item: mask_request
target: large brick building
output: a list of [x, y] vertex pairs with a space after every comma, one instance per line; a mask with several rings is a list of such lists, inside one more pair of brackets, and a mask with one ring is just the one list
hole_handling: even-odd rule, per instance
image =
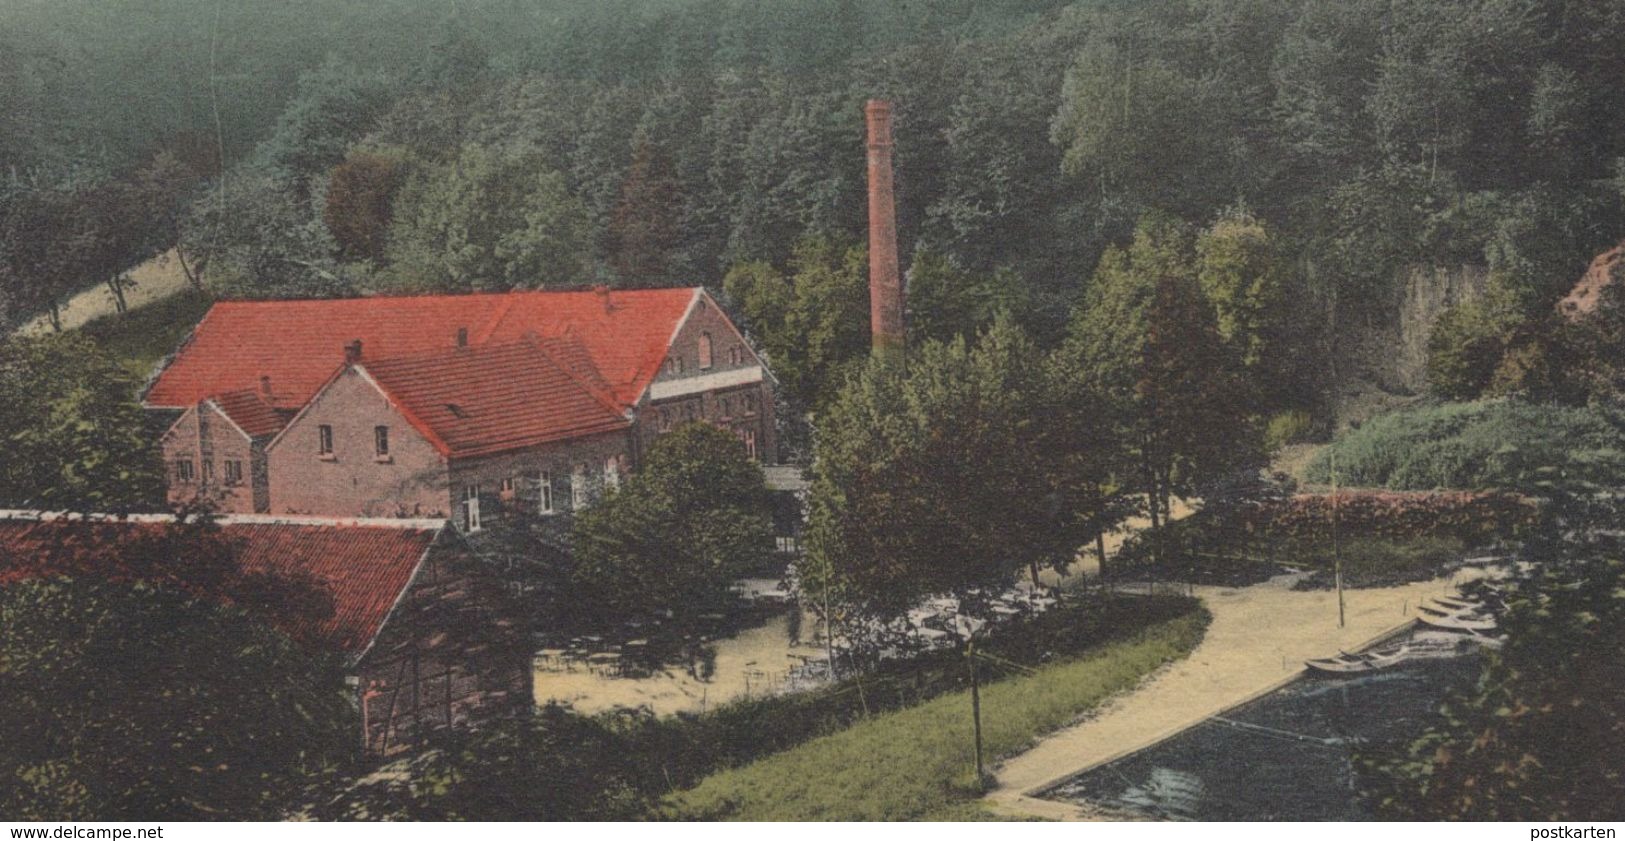
[[467, 531], [514, 505], [542, 514], [571, 511], [636, 467], [650, 441], [682, 422], [701, 419], [732, 430], [755, 458], [776, 462], [772, 380], [763, 362], [711, 297], [701, 288], [683, 288], [217, 303], [147, 389], [144, 404], [168, 423], [162, 441], [172, 503], [205, 498], [225, 511], [335, 516], [452, 518]]
[[[468, 549], [463, 537], [440, 520], [313, 520], [230, 514], [218, 519], [219, 533], [242, 571], [281, 579], [293, 586], [316, 586], [331, 609], [269, 615], [267, 622], [307, 647], [342, 654], [348, 686], [359, 714], [358, 742], [369, 754], [388, 755], [419, 745], [430, 731], [449, 726], [474, 726], [490, 718], [524, 714], [532, 708], [529, 643], [506, 595], [506, 577]], [[19, 580], [62, 576], [119, 578], [130, 573], [120, 559], [132, 541], [175, 526], [170, 516], [89, 517], [0, 510], [0, 586]]]

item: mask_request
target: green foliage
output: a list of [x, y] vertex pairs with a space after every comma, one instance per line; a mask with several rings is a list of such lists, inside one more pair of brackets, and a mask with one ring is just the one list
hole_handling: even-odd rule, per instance
[[212, 300], [200, 291], [188, 290], [124, 313], [105, 316], [89, 322], [78, 331], [91, 339], [101, 351], [121, 365], [130, 376], [141, 382], [153, 374], [159, 363], [177, 349], [212, 305]]
[[202, 277], [204, 286], [216, 296], [250, 298], [277, 297], [331, 297], [353, 293], [353, 284], [335, 260], [337, 246], [319, 214], [320, 199], [303, 197], [296, 186], [275, 174], [245, 166], [227, 175], [196, 201], [181, 226], [180, 243], [185, 253], [194, 257], [196, 273]]
[[405, 179], [408, 163], [400, 154], [356, 149], [350, 152], [330, 173], [323, 210], [323, 219], [341, 254], [346, 259], [378, 262], [383, 259], [395, 198]]
[[8, 456], [0, 462], [0, 500], [9, 508], [110, 512], [154, 510], [162, 505], [162, 467], [153, 436], [146, 430], [144, 413], [135, 397], [139, 381], [88, 338], [72, 333], [32, 337], [13, 336], [0, 342], [0, 439]]
[[835, 588], [832, 600], [862, 612], [896, 615], [925, 595], [1004, 585], [1018, 572], [1070, 560], [1073, 550], [1089, 536], [1097, 486], [1075, 457], [1065, 414], [1047, 411], [1053, 402], [1045, 355], [1008, 318], [1000, 318], [971, 345], [964, 340], [929, 342], [910, 350], [906, 362], [877, 358], [852, 379], [820, 419], [808, 531], [809, 566], [802, 573], [813, 606], [823, 604], [825, 587]]
[[391, 290], [424, 292], [487, 291], [567, 287], [591, 279], [590, 236], [582, 204], [569, 193], [563, 177], [536, 155], [510, 155], [481, 146], [466, 146], [452, 163], [419, 169], [405, 185], [396, 201], [387, 251], [390, 267], [383, 280]]
[[870, 343], [868, 316], [867, 250], [860, 246], [846, 246], [826, 237], [807, 237], [798, 242], [790, 261], [788, 276], [765, 262], [750, 262], [736, 265], [723, 280], [726, 293], [740, 308], [745, 326], [757, 339], [788, 396], [802, 406], [816, 408], [827, 404], [851, 368], [868, 354]]
[[[910, 820], [962, 814], [959, 810], [982, 795], [982, 784], [975, 779], [968, 692], [959, 690], [909, 710], [872, 717], [845, 730], [739, 769], [723, 772], [672, 798], [670, 807], [675, 816], [692, 819], [777, 820]], [[997, 681], [982, 687], [983, 738], [986, 752], [994, 761], [1025, 749], [1037, 738], [1067, 724], [1116, 693], [1136, 685], [1150, 671], [1185, 656], [1201, 638], [1206, 622], [1205, 613], [1162, 622], [1125, 639], [1036, 670], [1035, 674]]]
[[680, 244], [678, 224], [681, 216], [682, 199], [671, 161], [664, 151], [646, 140], [636, 146], [625, 180], [621, 186], [620, 200], [608, 227], [609, 263], [624, 285], [635, 287], [659, 286], [680, 279], [675, 276], [673, 258]]
[[539, 821], [636, 819], [648, 809], [654, 797], [647, 789], [652, 769], [638, 764], [642, 757], [627, 752], [627, 727], [610, 717], [590, 718], [574, 715], [555, 705], [547, 705], [532, 718], [499, 722], [474, 733], [441, 734], [440, 743], [419, 755], [386, 766], [385, 773], [367, 776], [347, 786], [340, 794], [309, 807], [308, 816], [323, 820], [396, 820], [429, 821], [468, 820]]
[[1289, 410], [1270, 417], [1264, 432], [1265, 450], [1273, 453], [1288, 445], [1305, 443], [1314, 430], [1314, 422], [1309, 413], [1299, 410]]
[[640, 470], [599, 503], [576, 515], [572, 540], [576, 560], [575, 583], [580, 589], [584, 624], [670, 614], [678, 625], [691, 624], [703, 614], [720, 611], [731, 602], [730, 585], [773, 550], [771, 511], [761, 470], [747, 455], [744, 446], [728, 431], [703, 423], [688, 423], [658, 438], [650, 447]]
[[1613, 554], [1539, 567], [1511, 591], [1501, 623], [1507, 638], [1501, 650], [1489, 652], [1481, 678], [1449, 696], [1434, 724], [1422, 737], [1396, 750], [1369, 750], [1362, 767], [1362, 785], [1386, 818], [1409, 820], [1556, 821], [1577, 819], [1617, 820], [1625, 815], [1625, 777], [1615, 759], [1625, 745], [1625, 675], [1618, 652], [1625, 643], [1625, 564]]
[[1625, 468], [1625, 421], [1616, 410], [1601, 406], [1582, 408], [1534, 404], [1507, 399], [1409, 408], [1373, 419], [1357, 430], [1343, 434], [1306, 468], [1309, 481], [1328, 483], [1331, 454], [1335, 451], [1340, 480], [1346, 485], [1413, 490], [1503, 488], [1539, 493], [1552, 481], [1584, 482], [1605, 487], [1616, 486]]
[[1096, 271], [1083, 304], [1075, 311], [1067, 339], [1058, 356], [1062, 386], [1078, 412], [1092, 411], [1106, 421], [1118, 460], [1114, 468], [1125, 484], [1149, 495], [1154, 510], [1169, 511], [1172, 494], [1187, 495], [1255, 468], [1262, 459], [1262, 442], [1254, 421], [1255, 401], [1250, 383], [1240, 376], [1239, 365], [1218, 332], [1212, 309], [1198, 286], [1190, 236], [1183, 226], [1165, 217], [1149, 216], [1142, 220], [1129, 247], [1108, 249]]
[[1028, 291], [1020, 276], [1009, 270], [1001, 270], [983, 274], [974, 274], [960, 268], [947, 257], [928, 251], [916, 252], [909, 269], [907, 283], [908, 328], [915, 341], [932, 340], [947, 341], [957, 337], [971, 338], [991, 325], [1000, 314], [1019, 319], [1029, 308]]
[[64, 821], [92, 815], [111, 820], [277, 819], [302, 788], [349, 758], [355, 726], [335, 664], [314, 660], [284, 637], [247, 619], [240, 611], [150, 586], [86, 581], [25, 581], [0, 588], [0, 689], [7, 701], [0, 709], [0, 810], [18, 819]]
[[1198, 278], [1204, 293], [1214, 308], [1218, 333], [1234, 350], [1244, 365], [1255, 368], [1265, 362], [1267, 356], [1278, 354], [1287, 292], [1287, 270], [1278, 251], [1279, 246], [1261, 222], [1243, 209], [1226, 213], [1197, 237]]

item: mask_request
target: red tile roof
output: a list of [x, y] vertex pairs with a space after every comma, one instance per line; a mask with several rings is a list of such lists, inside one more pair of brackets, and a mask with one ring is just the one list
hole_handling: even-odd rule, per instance
[[362, 362], [358, 364], [392, 399], [418, 430], [443, 454], [456, 457], [480, 455], [625, 428], [631, 424], [610, 390], [571, 370], [554, 355], [580, 354], [579, 343], [558, 339], [528, 340], [501, 344], [486, 344], [423, 355]]
[[677, 327], [700, 291], [694, 288], [644, 290], [532, 291], [489, 294], [284, 301], [228, 301], [216, 303], [148, 390], [144, 401], [151, 407], [184, 408], [213, 395], [260, 388], [262, 377], [269, 379], [271, 405], [280, 409], [298, 409], [314, 395], [344, 358], [344, 346], [360, 338], [365, 359], [380, 359], [456, 348], [459, 330], [466, 330], [470, 345], [513, 342], [527, 336], [576, 339], [621, 405], [631, 406], [656, 375]]
[[[332, 615], [286, 614], [267, 617], [272, 624], [295, 640], [355, 656], [363, 652], [377, 635], [441, 529], [425, 525], [365, 525], [346, 523], [277, 522], [271, 518], [230, 518], [220, 526], [244, 572], [263, 573], [288, 581], [314, 581], [332, 596]], [[0, 516], [0, 585], [40, 577], [101, 575], [116, 579], [154, 577], [122, 566], [111, 539], [126, 546], [131, 539], [159, 536], [167, 524], [160, 518], [146, 518], [138, 522], [24, 518]]]
[[256, 438], [274, 435], [285, 426], [290, 417], [288, 412], [275, 409], [261, 397], [261, 393], [255, 390], [239, 390], [218, 395], [213, 400], [223, 413], [246, 434], [252, 438]]

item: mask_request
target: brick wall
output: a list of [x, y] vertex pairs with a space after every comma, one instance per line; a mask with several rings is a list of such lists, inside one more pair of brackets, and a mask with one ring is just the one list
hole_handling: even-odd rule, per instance
[[[722, 372], [760, 367], [764, 373], [762, 382], [705, 389], [678, 397], [652, 401], [639, 411], [639, 450], [647, 447], [659, 434], [689, 420], [704, 420], [729, 429], [744, 438], [747, 432], [754, 435], [757, 459], [765, 464], [778, 463], [774, 402], [765, 364], [744, 341], [723, 312], [703, 296], [675, 339], [655, 383], [676, 383]], [[708, 336], [711, 344], [710, 365], [702, 368], [702, 347]]]
[[[345, 371], [330, 387], [320, 392], [268, 450], [271, 513], [281, 514], [316, 514], [342, 516], [410, 517], [447, 518], [454, 512], [445, 460], [368, 379], [353, 368]], [[375, 429], [378, 425], [389, 428], [389, 455], [380, 459], [375, 453]], [[319, 452], [319, 428], [324, 425], [332, 428], [333, 453], [326, 455]]]
[[[264, 496], [263, 476], [263, 471], [256, 472], [255, 465], [263, 459], [263, 441], [252, 441], [211, 403], [205, 401], [182, 415], [159, 440], [167, 471], [167, 501], [173, 505], [199, 500], [211, 502], [220, 513], [263, 513], [266, 509], [256, 506], [258, 499]], [[184, 460], [190, 463], [190, 481], [183, 480], [181, 464]], [[237, 481], [228, 482], [228, 470]]]
[[589, 499], [596, 498], [601, 491], [606, 463], [613, 458], [621, 478], [631, 471], [633, 462], [630, 432], [621, 431], [553, 443], [523, 450], [452, 462], [450, 472], [452, 485], [459, 507], [454, 510], [454, 518], [459, 529], [467, 526], [466, 512], [460, 505], [468, 486], [476, 486], [479, 490], [481, 519], [487, 521], [516, 506], [528, 513], [539, 513], [541, 506], [542, 493], [540, 482], [543, 472], [547, 472], [552, 488], [552, 513], [563, 514], [571, 510], [571, 476], [577, 465], [584, 465], [585, 490]]

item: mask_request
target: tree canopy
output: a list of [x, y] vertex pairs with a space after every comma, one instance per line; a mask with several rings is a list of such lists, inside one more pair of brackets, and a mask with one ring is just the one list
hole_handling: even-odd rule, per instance
[[668, 615], [680, 625], [691, 624], [702, 615], [721, 611], [731, 603], [730, 586], [774, 552], [771, 513], [761, 468], [748, 457], [743, 442], [727, 431], [699, 421], [680, 426], [653, 441], [640, 468], [600, 502], [577, 514], [571, 537], [576, 566], [573, 579], [581, 595], [579, 624]]
[[126, 821], [158, 815], [173, 819], [278, 819], [300, 790], [349, 759], [355, 726], [336, 664], [315, 659], [281, 635], [212, 600], [143, 584], [58, 579], [25, 581], [0, 588], [0, 688], [8, 702], [0, 710], [0, 806], [8, 815], [27, 820], [69, 820], [91, 815]]

